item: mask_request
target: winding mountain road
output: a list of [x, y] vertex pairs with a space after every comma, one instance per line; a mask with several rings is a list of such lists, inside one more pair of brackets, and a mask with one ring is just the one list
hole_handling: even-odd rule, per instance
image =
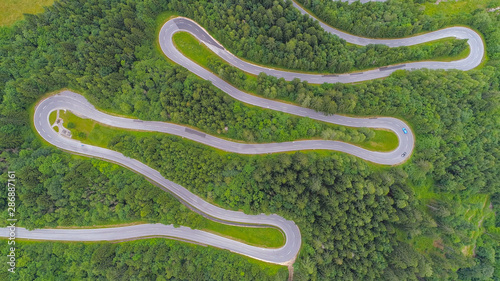
[[[160, 32], [159, 37], [161, 47], [166, 56], [204, 79], [210, 80], [214, 85], [231, 96], [243, 102], [257, 106], [326, 122], [353, 127], [364, 127], [388, 129], [396, 133], [400, 143], [394, 151], [384, 153], [369, 151], [343, 142], [316, 140], [261, 144], [247, 144], [228, 141], [179, 125], [162, 122], [136, 120], [113, 116], [99, 111], [82, 96], [70, 91], [65, 91], [43, 100], [35, 107], [34, 124], [37, 131], [46, 141], [61, 149], [86, 156], [99, 158], [117, 163], [145, 176], [173, 194], [183, 203], [210, 218], [230, 223], [254, 226], [263, 225], [275, 227], [281, 230], [287, 239], [285, 245], [275, 249], [255, 247], [210, 233], [185, 227], [175, 228], [171, 225], [149, 224], [110, 228], [86, 229], [41, 229], [29, 231], [23, 228], [16, 228], [16, 238], [69, 241], [113, 241], [158, 236], [169, 237], [220, 248], [267, 262], [288, 265], [293, 263], [300, 249], [301, 243], [301, 234], [295, 223], [274, 214], [247, 215], [242, 212], [226, 210], [211, 204], [179, 185], [164, 178], [160, 173], [137, 160], [129, 158], [118, 152], [103, 148], [85, 144], [62, 136], [53, 130], [49, 120], [50, 113], [56, 110], [69, 110], [80, 116], [93, 119], [105, 124], [119, 128], [161, 132], [179, 136], [226, 151], [248, 154], [256, 154], [313, 149], [326, 149], [344, 152], [372, 162], [387, 165], [396, 165], [402, 163], [411, 155], [414, 148], [414, 136], [408, 125], [399, 119], [382, 117], [374, 118], [356, 118], [337, 115], [328, 116], [313, 110], [262, 98], [242, 92], [182, 55], [173, 45], [172, 35], [180, 30], [190, 32], [229, 63], [247, 72], [255, 74], [262, 72], [289, 80], [297, 78], [313, 83], [354, 82], [384, 77], [398, 69], [428, 68], [435, 69], [439, 68], [468, 70], [478, 65], [485, 53], [481, 38], [472, 30], [460, 27], [454, 27], [410, 38], [390, 40], [376, 40], [357, 37], [346, 34], [326, 26], [325, 29], [353, 43], [362, 44], [384, 43], [393, 46], [411, 45], [451, 36], [469, 39], [471, 54], [466, 59], [450, 63], [434, 62], [421, 62], [367, 71], [356, 75], [346, 74], [336, 76], [295, 73], [275, 70], [251, 64], [238, 59], [227, 51], [201, 27], [191, 20], [183, 18], [175, 18], [165, 23]], [[0, 237], [9, 237], [9, 230], [4, 227], [0, 232]], [[405, 127], [408, 133], [402, 132]]]
[[[387, 77], [395, 71], [399, 70], [430, 69], [454, 69], [467, 71], [477, 67], [481, 62], [484, 56], [484, 45], [481, 37], [474, 30], [464, 27], [451, 27], [417, 36], [400, 39], [372, 39], [355, 36], [335, 29], [323, 23], [319, 22], [326, 31], [336, 35], [350, 43], [358, 45], [381, 44], [391, 47], [408, 46], [424, 43], [444, 38], [454, 37], [458, 39], [467, 39], [470, 49], [469, 55], [463, 59], [449, 62], [429, 61], [416, 62], [387, 66], [365, 71], [345, 74], [312, 74], [279, 70], [250, 63], [239, 58], [228, 51], [205, 30], [195, 22], [186, 18], [179, 17], [170, 20], [164, 24], [160, 32], [160, 46], [165, 55], [175, 62], [183, 66], [202, 78], [211, 81], [217, 87], [234, 97], [233, 93], [238, 90], [233, 87], [229, 88], [227, 83], [209, 71], [187, 58], [175, 47], [172, 36], [177, 32], [184, 31], [193, 35], [216, 54], [228, 63], [250, 74], [257, 75], [263, 73], [290, 81], [296, 78], [315, 84], [332, 83], [353, 83]], [[295, 7], [305, 14], [308, 13], [293, 1]]]

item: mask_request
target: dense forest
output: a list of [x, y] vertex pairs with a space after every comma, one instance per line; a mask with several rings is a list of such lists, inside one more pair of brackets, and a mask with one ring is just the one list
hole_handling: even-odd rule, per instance
[[[229, 209], [241, 209], [249, 213], [276, 213], [297, 223], [303, 236], [303, 247], [296, 263], [294, 277], [298, 280], [352, 279], [399, 280], [423, 278], [434, 280], [476, 280], [500, 278], [500, 219], [490, 214], [500, 211], [499, 174], [500, 113], [498, 56], [499, 18], [493, 13], [476, 11], [467, 17], [441, 20], [443, 25], [466, 24], [478, 29], [485, 37], [489, 60], [481, 69], [467, 72], [453, 71], [400, 71], [385, 79], [351, 85], [333, 84], [314, 86], [302, 81], [287, 82], [263, 75], [258, 76], [257, 92], [274, 92], [273, 96], [329, 113], [396, 116], [409, 121], [417, 136], [417, 146], [410, 162], [400, 167], [378, 167], [346, 154], [311, 152], [254, 156], [221, 153], [210, 148], [167, 135], [140, 137], [125, 134], [110, 140], [108, 146], [155, 167], [164, 175], [196, 193]], [[18, 191], [19, 215], [26, 226], [87, 225], [139, 220], [190, 225], [194, 216], [170, 196], [125, 169], [99, 161], [75, 157], [43, 145], [30, 126], [29, 112], [33, 103], [45, 93], [68, 87], [82, 92], [100, 108], [149, 120], [168, 120], [186, 123], [211, 132], [242, 121], [234, 116], [242, 116], [254, 124], [234, 129], [246, 141], [245, 130], [257, 134], [260, 127], [272, 130], [266, 120], [280, 115], [253, 108], [250, 115], [239, 115], [237, 107], [245, 107], [185, 70], [169, 63], [155, 47], [156, 16], [168, 10], [190, 17], [204, 26], [233, 53], [260, 62], [307, 70], [345, 71], [357, 67], [354, 60], [339, 62], [337, 58], [355, 58], [360, 54], [332, 36], [327, 36], [312, 19], [295, 12], [288, 1], [98, 1], [58, 1], [44, 13], [31, 16], [11, 27], [0, 28], [0, 135], [2, 180], [7, 169], [15, 169], [24, 187]], [[18, 269], [28, 279], [56, 274], [70, 278], [118, 278], [125, 275], [140, 279], [159, 274], [177, 279], [244, 279], [270, 279], [274, 273], [264, 272], [239, 256], [214, 249], [161, 240], [146, 240], [121, 244], [19, 243], [25, 259]], [[421, 24], [421, 30], [400, 31], [402, 35], [438, 28], [430, 24], [434, 19], [408, 12], [400, 14], [400, 20], [383, 19], [393, 26], [404, 26], [414, 16]], [[287, 36], [272, 33], [259, 23], [265, 15], [269, 26], [279, 22], [296, 28]], [[259, 36], [277, 44], [263, 44], [262, 58], [254, 54]], [[300, 52], [290, 52], [285, 45], [294, 38], [302, 42]], [[318, 51], [336, 65], [329, 65], [309, 59]], [[362, 27], [363, 22], [354, 22], [352, 29], [338, 25], [351, 32], [357, 26], [361, 35], [375, 36]], [[356, 4], [342, 8], [361, 14], [367, 13], [366, 6]], [[285, 55], [296, 56], [297, 65], [273, 59]], [[467, 208], [481, 209], [477, 219], [465, 215]], [[470, 198], [486, 198], [485, 208], [478, 207]], [[418, 4], [409, 1], [404, 9], [418, 13]], [[154, 253], [157, 267], [144, 266]], [[390, 1], [381, 7], [394, 9], [400, 2]], [[5, 194], [1, 193], [0, 208], [6, 208]], [[101, 261], [109, 268], [91, 267]], [[179, 269], [182, 264], [190, 270], [188, 275]], [[287, 274], [281, 270], [275, 278], [282, 279]], [[242, 35], [251, 39], [240, 45]], [[383, 21], [376, 16], [371, 24]], [[221, 262], [232, 264], [230, 271]], [[470, 247], [471, 254], [462, 253]]]

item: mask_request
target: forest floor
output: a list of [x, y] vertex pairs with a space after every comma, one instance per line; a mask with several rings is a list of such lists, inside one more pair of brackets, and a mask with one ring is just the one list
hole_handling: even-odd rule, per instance
[[[474, 256], [474, 250], [476, 247], [476, 241], [486, 230], [482, 223], [485, 220], [496, 214], [489, 208], [490, 196], [489, 194], [475, 194], [462, 201], [457, 204], [458, 207], [452, 210], [457, 214], [459, 214], [465, 218], [470, 222], [472, 228], [469, 232], [471, 240], [471, 243], [463, 246], [460, 250], [466, 256]], [[414, 189], [417, 197], [422, 202], [422, 206], [432, 206], [434, 200], [449, 202], [458, 200], [453, 194], [445, 193], [437, 193], [432, 190], [433, 183], [429, 182], [424, 189]], [[436, 246], [434, 237], [420, 236], [410, 242], [417, 248], [424, 253]]]
[[424, 13], [428, 15], [433, 16], [444, 14], [451, 15], [459, 14], [461, 13], [468, 14], [472, 13], [475, 9], [482, 9], [486, 10], [500, 6], [500, 0], [476, 0], [472, 1], [468, 0], [457, 0], [452, 1], [448, 0], [449, 1], [437, 1], [433, 3], [429, 2], [422, 4], [425, 8]]

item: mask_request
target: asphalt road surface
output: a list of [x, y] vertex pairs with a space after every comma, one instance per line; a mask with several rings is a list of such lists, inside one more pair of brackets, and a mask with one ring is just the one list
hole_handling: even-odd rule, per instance
[[[50, 143], [64, 150], [86, 156], [99, 158], [118, 163], [145, 176], [165, 188], [185, 204], [209, 217], [233, 224], [271, 226], [280, 229], [286, 237], [286, 242], [283, 247], [275, 249], [255, 247], [210, 233], [185, 227], [175, 228], [171, 225], [155, 224], [147, 224], [122, 227], [90, 229], [41, 229], [29, 231], [23, 228], [16, 228], [16, 238], [68, 241], [112, 241], [144, 238], [154, 236], [169, 237], [224, 249], [267, 262], [279, 264], [291, 264], [295, 259], [301, 247], [301, 234], [294, 222], [286, 220], [278, 215], [248, 215], [241, 212], [226, 210], [210, 204], [181, 186], [164, 178], [159, 172], [136, 160], [129, 158], [118, 152], [103, 148], [84, 144], [62, 136], [53, 130], [49, 121], [50, 112], [57, 110], [69, 110], [80, 116], [94, 119], [102, 123], [115, 127], [168, 133], [176, 135], [226, 151], [248, 154], [255, 154], [314, 149], [323, 149], [341, 151], [375, 163], [390, 165], [396, 165], [406, 160], [412, 153], [414, 146], [414, 136], [409, 126], [399, 119], [382, 117], [374, 118], [356, 118], [337, 115], [327, 115], [305, 108], [266, 99], [245, 93], [235, 88], [185, 57], [173, 45], [172, 36], [175, 32], [184, 31], [190, 32], [227, 61], [247, 72], [255, 74], [262, 72], [289, 80], [297, 78], [314, 83], [354, 82], [384, 77], [397, 69], [432, 68], [469, 70], [479, 64], [484, 54], [484, 48], [481, 38], [472, 30], [461, 27], [454, 27], [410, 38], [389, 40], [377, 40], [358, 37], [343, 33], [327, 26], [323, 26], [326, 30], [338, 35], [349, 42], [362, 45], [371, 44], [386, 44], [390, 46], [412, 45], [447, 37], [467, 38], [471, 49], [471, 54], [465, 59], [453, 62], [419, 62], [367, 71], [356, 75], [346, 74], [337, 76], [304, 74], [274, 70], [244, 62], [229, 53], [202, 28], [192, 21], [184, 18], [176, 18], [165, 23], [160, 32], [160, 45], [166, 56], [204, 79], [209, 80], [217, 87], [231, 96], [245, 103], [330, 123], [353, 127], [381, 128], [390, 130], [398, 134], [399, 146], [392, 152], [373, 152], [343, 142], [318, 140], [260, 144], [250, 144], [238, 143], [218, 138], [190, 128], [168, 123], [135, 120], [108, 115], [95, 109], [83, 96], [67, 91], [50, 97], [40, 102], [35, 109], [34, 122], [37, 132]], [[9, 237], [9, 230], [5, 228], [0, 231], [0, 236]], [[405, 127], [408, 133], [402, 132]]]

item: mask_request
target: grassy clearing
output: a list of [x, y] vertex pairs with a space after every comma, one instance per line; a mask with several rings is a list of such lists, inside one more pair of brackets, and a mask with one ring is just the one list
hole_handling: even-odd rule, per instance
[[375, 136], [368, 141], [364, 141], [358, 144], [359, 146], [369, 150], [379, 151], [384, 152], [391, 151], [397, 148], [399, 142], [397, 136], [393, 132], [384, 130], [374, 130]]
[[285, 239], [282, 233], [277, 229], [269, 227], [248, 227], [244, 228], [215, 222], [210, 220], [205, 220], [204, 226], [200, 229], [210, 232], [223, 235], [252, 245], [256, 245], [275, 248], [284, 245]]
[[34, 14], [39, 13], [44, 11], [43, 7], [52, 5], [55, 0], [0, 0], [0, 26], [5, 26], [10, 25], [15, 22], [24, 18], [24, 13], [30, 14]]
[[197, 63], [208, 69], [208, 57], [214, 57], [215, 59], [215, 54], [210, 50], [202, 43], [189, 33], [187, 32], [178, 32], [173, 35], [173, 40], [178, 50], [180, 50], [183, 54]]
[[414, 242], [414, 246], [422, 251], [427, 252], [432, 250], [436, 247], [434, 247], [434, 242], [435, 240], [429, 237], [425, 236], [419, 236], [415, 238]]
[[85, 119], [78, 116], [77, 116], [70, 111], [68, 111], [60, 110], [59, 115], [60, 117], [63, 121], [63, 125], [67, 128], [71, 129], [73, 132], [75, 128], [78, 131], [87, 132], [89, 132], [93, 129], [96, 122], [90, 119]]
[[[475, 194], [462, 201], [457, 204], [458, 208], [453, 209], [453, 212], [468, 221], [474, 226], [474, 230], [470, 233], [472, 241], [471, 245], [464, 245], [461, 250], [464, 255], [469, 256], [474, 255], [473, 251], [477, 240], [486, 230], [483, 225], [484, 221], [494, 216], [494, 212], [489, 208], [490, 200], [490, 194]], [[441, 201], [456, 201], [457, 199], [454, 194], [446, 193], [441, 192], [437, 193], [432, 190], [433, 183], [430, 181], [422, 188], [414, 188], [417, 197], [422, 204], [422, 209], [427, 210], [427, 204], [431, 203], [434, 198]], [[425, 251], [435, 248], [435, 240], [429, 237], [419, 237], [411, 242], [418, 250]]]
[[77, 116], [69, 111], [60, 110], [59, 113], [60, 118], [63, 120], [63, 126], [71, 131], [72, 135], [72, 138], [82, 141], [87, 139], [87, 137], [94, 128], [96, 124], [96, 122], [90, 119], [84, 119]]
[[431, 16], [450, 15], [469, 14], [475, 10], [480, 9], [484, 10], [486, 9], [500, 7], [500, 0], [452, 0], [454, 1], [449, 0], [447, 1], [443, 1], [436, 5], [435, 2], [428, 2], [422, 5], [425, 7], [424, 13]]
[[[126, 134], [130, 134], [138, 136], [150, 136], [155, 133], [117, 129], [100, 124], [94, 120], [81, 118], [77, 116], [69, 111], [60, 111], [60, 118], [62, 118], [64, 126], [72, 131], [73, 138], [81, 141], [85, 143], [102, 147], [107, 147], [108, 142], [116, 136]], [[265, 227], [253, 228], [255, 227], [240, 227], [219, 223], [203, 218], [202, 226], [200, 229], [238, 240], [252, 245], [268, 247], [279, 247], [285, 244], [285, 240], [283, 234], [278, 229]], [[113, 225], [119, 222], [112, 222]]]
[[49, 121], [51, 125], [55, 123], [57, 116], [57, 111], [54, 111], [50, 113], [49, 117]]

